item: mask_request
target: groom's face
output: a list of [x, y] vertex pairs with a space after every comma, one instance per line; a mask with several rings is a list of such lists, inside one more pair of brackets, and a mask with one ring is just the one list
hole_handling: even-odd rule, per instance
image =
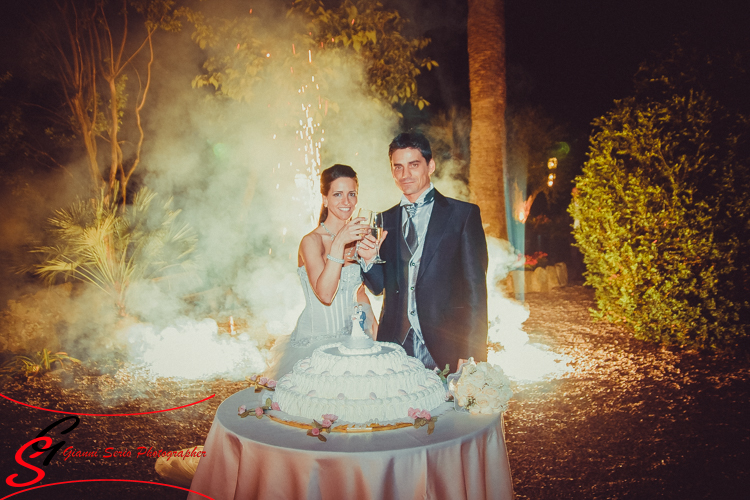
[[429, 187], [431, 174], [435, 171], [435, 164], [433, 159], [427, 162], [422, 154], [418, 149], [410, 148], [394, 150], [391, 157], [391, 168], [393, 177], [397, 185], [409, 201], [413, 202], [417, 200], [422, 193]]

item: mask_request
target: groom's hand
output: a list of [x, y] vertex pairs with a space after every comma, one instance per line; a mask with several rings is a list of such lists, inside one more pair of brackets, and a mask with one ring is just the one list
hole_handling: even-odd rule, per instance
[[[377, 255], [379, 245], [377, 240], [370, 234], [367, 234], [360, 242], [358, 251], [358, 255], [368, 263]], [[388, 233], [388, 231], [383, 230], [382, 236], [380, 240], [381, 245]]]

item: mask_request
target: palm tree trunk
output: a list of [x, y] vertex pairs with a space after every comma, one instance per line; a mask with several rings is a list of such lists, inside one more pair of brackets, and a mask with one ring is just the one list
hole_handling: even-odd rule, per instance
[[470, 162], [469, 188], [471, 201], [480, 206], [486, 234], [507, 239], [504, 181], [504, 169], [506, 145], [505, 111], [506, 101], [504, 9], [504, 0], [468, 0], [468, 45], [471, 107]]

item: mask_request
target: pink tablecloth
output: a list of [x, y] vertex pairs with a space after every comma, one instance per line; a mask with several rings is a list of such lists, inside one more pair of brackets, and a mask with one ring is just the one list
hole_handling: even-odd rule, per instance
[[[233, 395], [220, 405], [205, 444], [206, 456], [200, 460], [191, 488], [216, 500], [285, 499], [451, 499], [512, 499], [513, 493], [501, 415], [475, 416], [450, 410], [439, 417], [434, 433], [428, 436], [426, 427], [358, 434], [326, 433], [327, 443], [306, 435], [306, 431], [252, 416], [240, 419], [236, 409], [244, 403], [249, 409], [257, 406], [262, 396], [248, 389]], [[196, 500], [204, 497], [191, 493], [187, 499]]]

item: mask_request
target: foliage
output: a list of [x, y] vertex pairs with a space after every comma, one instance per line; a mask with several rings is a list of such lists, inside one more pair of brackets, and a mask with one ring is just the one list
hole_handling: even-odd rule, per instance
[[444, 169], [450, 162], [454, 163], [449, 170], [452, 178], [468, 184], [469, 148], [469, 137], [471, 126], [470, 112], [466, 109], [452, 108], [447, 112], [443, 111], [431, 115], [430, 122], [422, 128], [421, 132], [429, 139], [433, 155], [439, 170], [435, 172], [437, 177], [443, 177]]
[[[52, 105], [48, 94], [33, 106], [47, 110], [50, 123], [46, 130], [50, 137], [65, 140], [73, 137], [85, 152], [93, 185], [97, 188], [105, 186], [116, 196], [115, 184], [119, 186], [122, 205], [126, 204], [128, 183], [141, 161], [141, 152], [145, 136], [141, 116], [152, 81], [152, 66], [155, 60], [153, 37], [158, 30], [179, 31], [182, 17], [190, 19], [193, 13], [175, 0], [62, 0], [45, 6], [31, 22], [33, 43], [42, 62], [40, 72], [52, 81], [56, 97]], [[135, 96], [131, 103], [128, 92]]]
[[[281, 37], [267, 29], [263, 18], [254, 14], [227, 18], [197, 19], [192, 39], [209, 54], [203, 66], [203, 73], [194, 78], [193, 87], [213, 87], [217, 94], [239, 100], [250, 101], [254, 96], [253, 87], [258, 81], [276, 79], [289, 73], [289, 69], [317, 74], [320, 82], [324, 80], [327, 72], [335, 72], [335, 68], [326, 68], [322, 71], [301, 68], [301, 62], [315, 64], [312, 53], [346, 50], [347, 57], [356, 56], [365, 66], [366, 91], [390, 103], [413, 103], [421, 109], [429, 103], [418, 96], [416, 78], [424, 67], [430, 69], [438, 63], [418, 55], [429, 42], [429, 38], [404, 36], [407, 21], [396, 11], [384, 8], [382, 4], [373, 0], [345, 0], [336, 8], [328, 10], [320, 0], [295, 0], [288, 14], [290, 26], [296, 26], [294, 35]], [[287, 81], [281, 80], [275, 83], [285, 85]]]
[[[556, 123], [539, 108], [524, 107], [517, 109], [510, 109], [506, 118], [507, 134], [507, 162], [506, 170], [511, 189], [511, 203], [515, 218], [523, 208], [525, 222], [534, 201], [539, 194], [544, 193], [549, 202], [561, 194], [567, 194], [569, 187], [564, 181], [570, 169], [567, 143], [563, 141], [565, 133], [562, 127]], [[553, 157], [559, 161], [554, 172], [557, 177], [552, 186], [548, 186], [548, 176], [552, 171], [548, 167], [548, 160]]]
[[48, 349], [44, 348], [33, 357], [20, 355], [14, 357], [4, 365], [1, 371], [7, 373], [18, 371], [22, 372], [28, 377], [40, 375], [51, 370], [55, 363], [59, 363], [60, 368], [65, 368], [64, 360], [73, 363], [81, 363], [78, 359], [71, 357], [66, 352], [52, 352]]
[[194, 88], [213, 87], [218, 95], [241, 101], [252, 101], [254, 84], [260, 81], [262, 71], [271, 63], [276, 63], [275, 57], [271, 62], [263, 50], [263, 43], [256, 34], [261, 28], [258, 16], [225, 18], [212, 18], [207, 20], [201, 16], [196, 24], [196, 29], [190, 37], [209, 55], [203, 65], [203, 72], [194, 78], [192, 84]]
[[[16, 148], [20, 138], [24, 132], [22, 120], [22, 113], [20, 106], [11, 104], [0, 94], [0, 157], [4, 157], [9, 153]], [[7, 72], [0, 76], [0, 91], [2, 91], [12, 79], [12, 74]]]
[[639, 96], [617, 101], [614, 109], [594, 122], [596, 130], [590, 141], [589, 158], [576, 182], [577, 191], [569, 211], [577, 222], [574, 236], [587, 264], [586, 282], [595, 288], [598, 307], [595, 316], [630, 327], [637, 338], [698, 348], [726, 348], [747, 337], [750, 314], [750, 254], [747, 243], [750, 238], [750, 170], [750, 141], [747, 118], [729, 111], [704, 91], [685, 90], [682, 86], [672, 85], [673, 92], [639, 92]]
[[172, 277], [177, 273], [189, 271], [193, 264], [189, 257], [197, 242], [193, 229], [186, 223], [177, 221], [180, 211], [171, 209], [172, 198], [157, 206], [156, 193], [144, 187], [135, 196], [132, 204], [121, 209], [103, 190], [96, 200], [80, 200], [69, 208], [59, 210], [49, 220], [48, 235], [53, 245], [38, 247], [34, 251], [43, 255], [43, 262], [36, 266], [35, 272], [51, 283], [60, 277], [91, 283], [111, 296], [123, 314], [126, 293], [129, 285], [140, 280], [154, 280]]
[[401, 17], [397, 10], [386, 10], [380, 2], [373, 0], [345, 0], [334, 9], [326, 9], [322, 0], [295, 0], [292, 11], [303, 11], [310, 19], [308, 26], [316, 45], [320, 44], [337, 47], [351, 48], [365, 63], [368, 84], [372, 93], [391, 103], [413, 103], [420, 109], [429, 103], [418, 96], [416, 78], [421, 72], [420, 68], [430, 69], [437, 66], [437, 62], [428, 58], [420, 57], [419, 52], [429, 44], [430, 40], [423, 37], [410, 38], [404, 35], [407, 25], [407, 20]]
[[721, 41], [696, 40], [690, 36], [685, 34], [676, 38], [673, 43], [667, 50], [653, 55], [652, 59], [641, 64], [635, 76], [635, 96], [640, 99], [648, 99], [659, 100], [675, 94], [686, 95], [691, 91], [704, 92], [720, 102], [725, 108], [735, 110], [746, 116], [750, 113], [750, 102], [746, 97], [750, 82], [750, 48], [746, 47], [741, 49], [721, 47], [717, 50], [706, 50], [706, 44], [713, 42], [721, 45]]

